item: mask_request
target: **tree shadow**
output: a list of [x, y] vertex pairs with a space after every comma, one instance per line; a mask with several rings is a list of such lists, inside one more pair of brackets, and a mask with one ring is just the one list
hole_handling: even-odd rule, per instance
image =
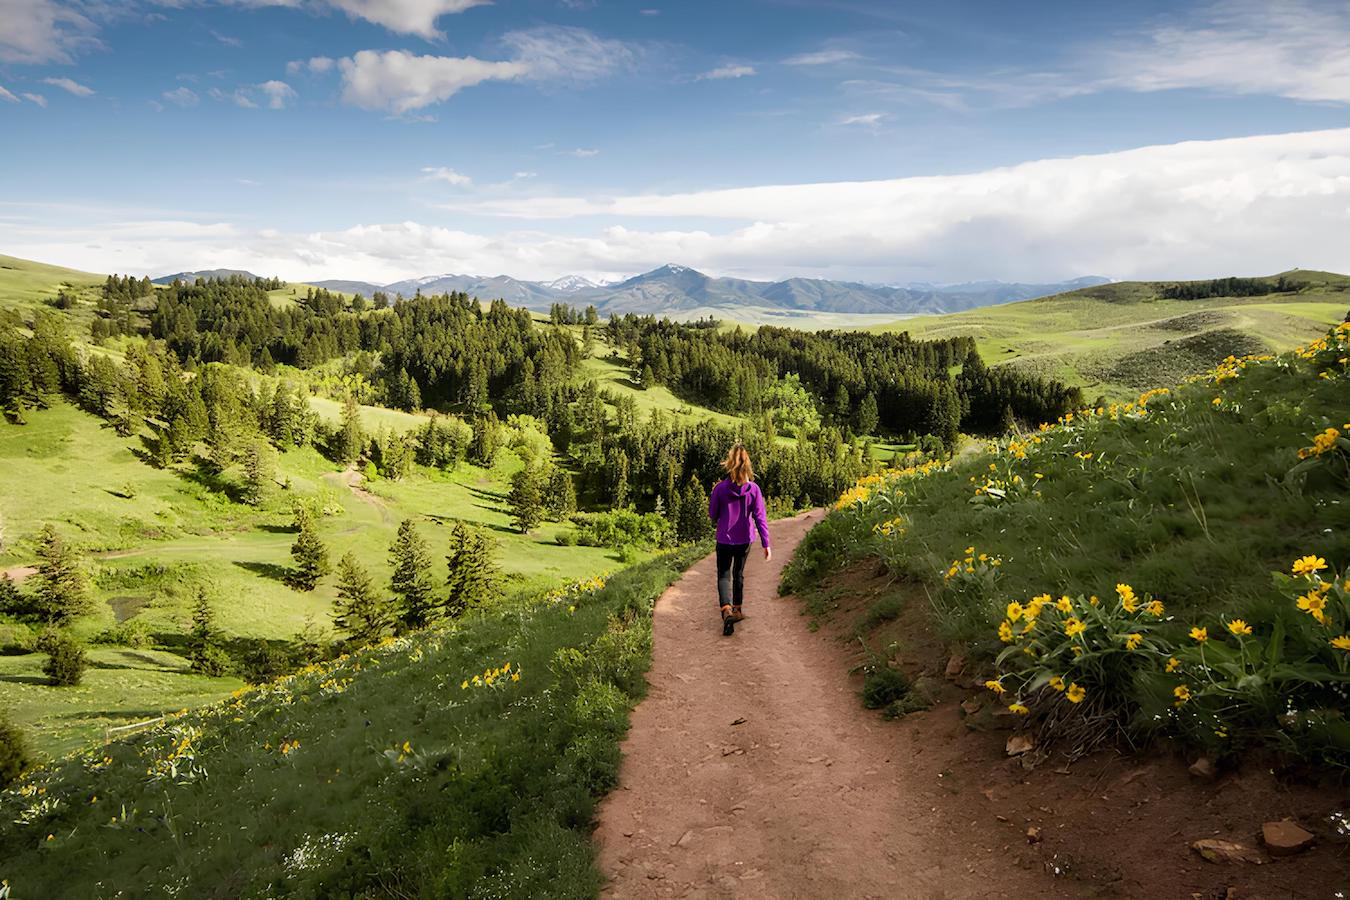
[[217, 473], [212, 472], [200, 456], [195, 461], [195, 466], [187, 469], [181, 469], [177, 472], [183, 479], [199, 486], [212, 493], [220, 494], [235, 502], [242, 502], [242, 488]]
[[269, 524], [256, 525], [257, 530], [272, 534], [296, 534], [297, 530], [293, 524]]
[[288, 567], [274, 563], [245, 560], [234, 560], [233, 565], [253, 573], [288, 585], [291, 577], [291, 571]]
[[43, 685], [51, 686], [50, 680], [44, 676], [14, 675], [4, 675], [0, 677], [0, 682], [4, 682], [20, 684]]

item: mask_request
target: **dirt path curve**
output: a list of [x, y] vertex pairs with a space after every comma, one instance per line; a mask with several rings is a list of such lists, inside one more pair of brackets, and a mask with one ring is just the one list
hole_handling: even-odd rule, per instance
[[715, 561], [702, 559], [660, 598], [654, 612], [654, 652], [649, 695], [636, 709], [624, 751], [619, 787], [601, 805], [596, 836], [607, 897], [890, 898], [1059, 897], [1060, 887], [1041, 874], [1012, 867], [998, 839], [972, 826], [971, 817], [934, 811], [953, 806], [938, 777], [896, 739], [894, 727], [862, 708], [847, 679], [847, 660], [840, 645], [810, 631], [795, 599], [775, 596], [780, 571], [820, 512], [774, 524], [775, 559], [766, 564], [754, 546], [747, 572], [746, 618], [732, 638], [722, 638], [715, 603]]

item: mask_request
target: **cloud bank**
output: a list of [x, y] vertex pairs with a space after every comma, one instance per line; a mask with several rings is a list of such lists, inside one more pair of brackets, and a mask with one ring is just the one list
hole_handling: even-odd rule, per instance
[[1297, 266], [1350, 271], [1350, 128], [1148, 147], [1115, 153], [1041, 160], [969, 174], [855, 182], [760, 186], [674, 194], [496, 199], [480, 192], [449, 207], [456, 222], [466, 214], [497, 217], [502, 228], [482, 233], [411, 221], [299, 233], [256, 230], [221, 222], [112, 221], [72, 229], [58, 218], [49, 225], [0, 221], [0, 243], [11, 253], [97, 271], [152, 272], [230, 266], [297, 280], [340, 276], [384, 280], [448, 271], [544, 278], [572, 272], [613, 277], [676, 261], [714, 273], [764, 277], [806, 275], [874, 281], [997, 279], [1039, 282], [1092, 273], [1117, 278], [1173, 278], [1272, 273]]

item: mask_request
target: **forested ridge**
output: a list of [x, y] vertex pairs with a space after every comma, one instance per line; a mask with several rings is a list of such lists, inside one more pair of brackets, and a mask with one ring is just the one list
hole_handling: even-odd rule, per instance
[[[760, 482], [769, 497], [786, 507], [826, 502], [875, 464], [862, 446], [865, 435], [882, 435], [949, 448], [960, 431], [990, 435], [1053, 418], [1081, 403], [1078, 390], [1022, 373], [987, 369], [969, 337], [918, 342], [907, 334], [811, 333], [779, 328], [722, 332], [711, 321], [688, 324], [628, 315], [600, 325], [593, 311], [555, 310], [550, 324], [497, 300], [485, 307], [464, 293], [367, 300], [312, 288], [278, 303], [269, 293], [285, 287], [277, 279], [202, 279], [155, 289], [143, 280], [110, 275], [92, 329], [96, 341], [135, 331], [150, 339], [128, 343], [121, 359], [75, 349], [58, 314], [40, 314], [27, 334], [13, 323], [0, 333], [0, 402], [13, 418], [61, 391], [128, 434], [143, 424], [150, 430], [149, 451], [161, 466], [186, 462], [200, 442], [207, 448], [202, 460], [217, 473], [257, 458], [259, 442], [281, 447], [313, 443], [339, 462], [368, 461], [387, 477], [401, 478], [413, 461], [449, 469], [466, 459], [490, 463], [507, 421], [524, 422], [546, 436], [584, 504], [666, 510], [693, 535], [702, 529], [697, 516], [680, 514], [702, 502], [728, 444], [743, 439], [756, 456]], [[310, 412], [303, 381], [308, 372], [336, 367], [347, 385], [364, 385], [362, 401], [436, 416], [412, 434], [363, 434], [352, 401], [341, 424], [328, 427]], [[747, 418], [740, 428], [688, 423], [657, 413], [643, 419], [632, 396], [606, 391], [584, 373], [583, 360], [599, 350], [599, 335], [640, 386], [664, 385], [688, 401]], [[257, 380], [242, 370], [277, 373], [279, 364], [301, 370], [294, 379]], [[545, 485], [554, 475], [555, 460], [541, 458], [531, 477]]]

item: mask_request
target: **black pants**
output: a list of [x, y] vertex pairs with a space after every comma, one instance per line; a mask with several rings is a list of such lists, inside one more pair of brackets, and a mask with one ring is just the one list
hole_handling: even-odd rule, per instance
[[718, 542], [716, 546], [717, 576], [719, 606], [732, 605], [739, 607], [743, 601], [744, 571], [750, 544], [726, 544]]

